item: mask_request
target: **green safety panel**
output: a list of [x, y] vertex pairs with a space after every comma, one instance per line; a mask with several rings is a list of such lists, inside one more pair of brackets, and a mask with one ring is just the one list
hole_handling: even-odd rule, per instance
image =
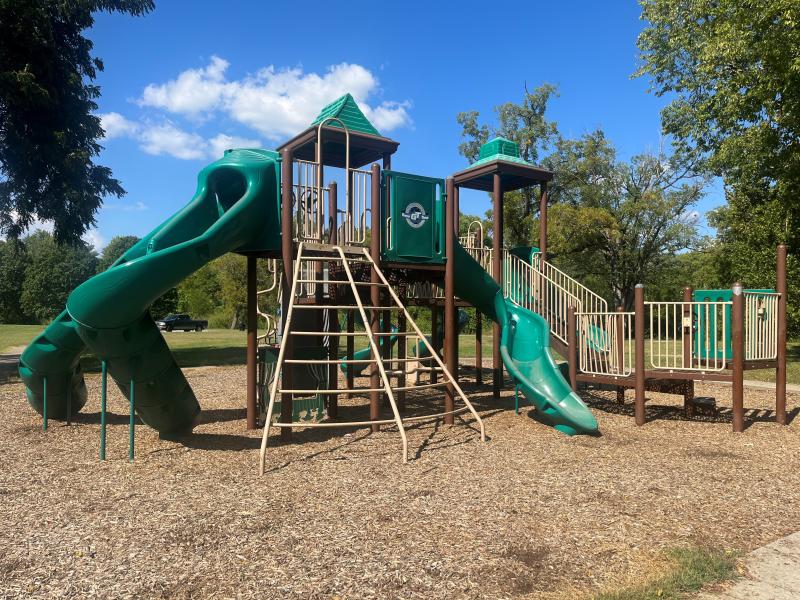
[[445, 203], [444, 180], [392, 171], [384, 171], [382, 175], [382, 188], [383, 198], [381, 203], [383, 228], [382, 242], [383, 258], [388, 261], [433, 264], [443, 264], [445, 259], [444, 236], [444, 209]]
[[[716, 357], [710, 349], [714, 347], [714, 342], [723, 326], [723, 319], [725, 336], [724, 345], [724, 359], [732, 361], [731, 310], [731, 305], [726, 305], [721, 316], [707, 324], [708, 315], [702, 306], [695, 306], [693, 310], [693, 326], [695, 330], [693, 351], [696, 358], [723, 360], [723, 353], [721, 349], [722, 343], [717, 344]], [[731, 302], [733, 297], [732, 289], [718, 289], [716, 290], [693, 290], [693, 298], [694, 302]], [[776, 290], [764, 289], [750, 289], [743, 292], [761, 294], [774, 293]]]

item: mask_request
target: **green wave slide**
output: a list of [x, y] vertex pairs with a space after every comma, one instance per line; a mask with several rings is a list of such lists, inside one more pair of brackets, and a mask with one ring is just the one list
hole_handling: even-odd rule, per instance
[[500, 326], [501, 330], [500, 350], [503, 363], [510, 374], [518, 384], [525, 397], [534, 405], [539, 419], [568, 435], [598, 433], [598, 425], [592, 413], [564, 379], [550, 352], [550, 333], [548, 324], [540, 315], [519, 306], [504, 297], [500, 288], [490, 275], [456, 241], [454, 254], [455, 268], [455, 295], [470, 303]]
[[43, 394], [46, 387], [48, 418], [66, 419], [68, 406], [74, 415], [86, 404], [87, 392], [79, 362], [81, 354], [88, 348], [107, 364], [107, 370], [127, 398], [133, 382], [135, 411], [144, 423], [166, 435], [191, 430], [196, 423], [201, 408], [149, 312], [149, 306], [161, 295], [208, 262], [228, 252], [278, 249], [280, 242], [280, 166], [278, 153], [262, 150], [229, 150], [224, 157], [201, 170], [195, 195], [186, 206], [138, 242], [108, 269], [80, 285], [69, 296], [66, 309], [33, 341], [20, 357], [19, 372], [25, 384], [29, 405], [43, 415]]

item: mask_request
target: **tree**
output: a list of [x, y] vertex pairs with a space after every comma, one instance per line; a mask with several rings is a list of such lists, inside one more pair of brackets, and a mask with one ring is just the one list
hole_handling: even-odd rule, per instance
[[[712, 3], [705, 0], [643, 0], [642, 18], [650, 23], [639, 36], [642, 64], [635, 76], [649, 76], [655, 94], [675, 96], [662, 113], [663, 129], [674, 138], [678, 151], [702, 159], [710, 172], [724, 178], [728, 204], [709, 218], [719, 230], [719, 239], [724, 248], [720, 255], [720, 273], [726, 281], [740, 279], [748, 285], [772, 285], [775, 245], [786, 242], [791, 254], [800, 246], [800, 89], [800, 4], [795, 0], [720, 0]], [[797, 288], [791, 283], [797, 281], [797, 255], [790, 256], [789, 328], [798, 333], [800, 312]]]
[[636, 284], [658, 282], [678, 252], [694, 246], [698, 241], [695, 215], [690, 209], [702, 195], [707, 180], [694, 173], [692, 166], [676, 155], [646, 153], [633, 157], [629, 163], [617, 161], [614, 149], [600, 130], [576, 140], [560, 140], [555, 151], [544, 163], [555, 172], [552, 215], [548, 222], [549, 246], [560, 266], [618, 305], [631, 308]]
[[[508, 102], [495, 107], [497, 125], [493, 127], [478, 122], [480, 116], [477, 111], [460, 112], [457, 116], [457, 121], [462, 127], [462, 140], [458, 150], [471, 164], [478, 160], [480, 147], [494, 136], [502, 136], [518, 144], [521, 158], [534, 164], [538, 163], [543, 153], [550, 148], [557, 136], [557, 128], [556, 123], [547, 119], [545, 114], [549, 100], [556, 94], [556, 88], [548, 83], [529, 91], [526, 86], [521, 103]], [[533, 215], [538, 207], [538, 198], [535, 188], [526, 188], [518, 191], [506, 193], [504, 197], [504, 219], [506, 226], [504, 233], [504, 239], [509, 246], [528, 243], [529, 233], [533, 226]]]
[[706, 0], [642, 0], [642, 18], [650, 23], [637, 39], [643, 63], [635, 76], [649, 76], [656, 95], [675, 94], [675, 99], [661, 112], [664, 131], [673, 136], [680, 151], [705, 158], [712, 172], [725, 177], [727, 184], [759, 188], [798, 207], [800, 187], [800, 153], [796, 144], [800, 136], [800, 68], [796, 59], [800, 54], [800, 4], [795, 0], [719, 0], [711, 3]]
[[124, 191], [109, 169], [94, 162], [101, 149], [98, 141], [105, 135], [96, 112], [100, 88], [92, 82], [103, 68], [102, 60], [91, 56], [92, 44], [82, 33], [94, 24], [93, 13], [98, 11], [117, 12], [141, 15], [154, 9], [154, 0], [72, 0], [68, 2], [49, 0], [0, 0], [0, 34], [3, 50], [0, 54], [0, 235], [19, 237], [37, 220], [52, 221], [57, 241], [80, 244], [80, 238], [95, 221], [94, 216], [106, 195], [122, 196]]
[[27, 316], [22, 309], [20, 301], [28, 257], [26, 247], [21, 241], [12, 239], [7, 241], [0, 240], [0, 323], [23, 323], [28, 321]]
[[28, 250], [29, 260], [27, 264], [21, 294], [21, 307], [24, 312], [36, 321], [43, 322], [53, 318], [63, 310], [70, 292], [80, 284], [96, 273], [97, 257], [92, 247], [85, 244], [79, 244], [72, 246], [60, 246], [51, 234], [43, 231], [38, 231], [23, 240]]
[[210, 263], [201, 268], [181, 282], [178, 287], [178, 305], [180, 311], [189, 313], [196, 317], [209, 317], [221, 307], [221, 288], [214, 263]]
[[[775, 257], [777, 244], [787, 240], [790, 253], [800, 241], [800, 223], [787, 223], [785, 206], [776, 200], [754, 201], [748, 196], [728, 190], [727, 204], [711, 212], [708, 221], [717, 228], [720, 245], [718, 268], [722, 278], [729, 285], [734, 281], [741, 281], [746, 288], [774, 288], [776, 284]], [[787, 323], [790, 336], [800, 336], [800, 261], [796, 254], [789, 254], [787, 262]]]
[[111, 239], [104, 249], [97, 265], [98, 273], [105, 271], [126, 252], [140, 240], [137, 236], [127, 235], [116, 236]]

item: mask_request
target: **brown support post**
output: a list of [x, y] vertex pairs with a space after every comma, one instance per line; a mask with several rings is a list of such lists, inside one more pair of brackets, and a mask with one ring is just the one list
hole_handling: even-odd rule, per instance
[[635, 391], [635, 421], [636, 425], [643, 425], [645, 422], [645, 362], [644, 357], [645, 335], [645, 317], [644, 288], [643, 284], [637, 284], [635, 288]]
[[742, 283], [736, 282], [733, 286], [733, 290], [731, 314], [732, 350], [733, 355], [732, 376], [733, 432], [740, 432], [744, 430], [743, 384], [744, 368], [744, 321], [745, 315]]
[[542, 260], [547, 260], [547, 205], [548, 199], [547, 182], [541, 182], [540, 186], [540, 202], [539, 200], [540, 222], [539, 241], [541, 256]]
[[[454, 291], [455, 281], [454, 257], [455, 233], [454, 225], [455, 207], [455, 187], [453, 177], [448, 177], [445, 184], [446, 190], [446, 198], [445, 211], [446, 215], [445, 232], [445, 247], [447, 259], [445, 266], [445, 313], [444, 318], [445, 340], [445, 354], [447, 370], [452, 374], [456, 372], [456, 347], [457, 343], [456, 330], [456, 315]], [[452, 384], [448, 383], [445, 394], [445, 413], [454, 410], [454, 388]], [[445, 418], [445, 424], [450, 425], [454, 423], [454, 414], [447, 414]]]
[[[493, 276], [496, 283], [503, 289], [502, 255], [503, 245], [503, 194], [501, 177], [499, 173], [494, 173], [493, 179]], [[501, 333], [499, 324], [494, 323], [493, 328], [493, 398], [499, 398], [503, 383], [503, 371], [500, 353], [500, 341]]]
[[578, 367], [577, 363], [578, 359], [577, 352], [577, 320], [575, 307], [570, 305], [568, 309], [567, 347], [570, 385], [573, 391], [577, 393], [577, 373]]
[[[380, 213], [379, 209], [380, 187], [380, 166], [374, 163], [371, 167], [371, 226], [370, 253], [373, 260], [377, 264], [380, 259]], [[371, 271], [371, 305], [377, 307], [381, 305], [380, 282], [377, 270], [373, 267]], [[380, 392], [370, 391], [370, 420], [376, 420], [380, 419]], [[380, 324], [379, 311], [373, 308], [370, 312], [370, 328], [375, 339], [379, 341], [382, 336], [374, 335], [380, 333]], [[370, 388], [375, 389], [381, 386], [379, 370], [377, 364], [371, 365]], [[372, 432], [379, 432], [380, 426], [374, 423], [371, 427]], [[375, 360], [381, 360], [381, 356], [375, 356]]]
[[[281, 314], [284, 325], [287, 323], [293, 279], [293, 255], [294, 249], [292, 216], [293, 158], [291, 150], [285, 148], [281, 154], [281, 223], [282, 239], [281, 246], [283, 269], [283, 279], [281, 305]], [[280, 418], [282, 423], [290, 423], [292, 419], [293, 405], [292, 393], [281, 393], [281, 413]], [[285, 389], [292, 389], [292, 368], [284, 366], [282, 370], [281, 387]], [[293, 358], [292, 341], [285, 328], [281, 343], [285, 345], [284, 358]], [[290, 442], [292, 435], [292, 430], [288, 427], [281, 427], [281, 440]]]
[[777, 350], [776, 383], [776, 420], [779, 424], [786, 425], [786, 405], [787, 353], [787, 246], [781, 243], [777, 249], [776, 274], [776, 291], [780, 294], [778, 300]]
[[[338, 208], [337, 185], [333, 180], [329, 186], [328, 218], [329, 222], [329, 243], [334, 246], [338, 244]], [[328, 371], [329, 389], [338, 389], [339, 365], [331, 362]], [[329, 360], [339, 360], [339, 335], [329, 335]], [[333, 418], [338, 417], [338, 394], [332, 392], [328, 397], [328, 417]], [[330, 333], [335, 334], [340, 332], [338, 310], [330, 309], [328, 328]], [[336, 263], [332, 261], [329, 265], [329, 274]], [[334, 286], [328, 286], [330, 290]]]
[[480, 385], [483, 383], [482, 378], [482, 313], [476, 307], [475, 312], [476, 319], [475, 330], [476, 341], [475, 343], [476, 365], [476, 384]]
[[247, 387], [247, 394], [246, 415], [247, 429], [256, 429], [257, 397], [257, 344], [257, 283], [256, 274], [257, 258], [253, 256], [247, 256], [247, 371], [246, 375]]
[[[390, 360], [392, 353], [392, 348], [391, 341], [389, 336], [382, 336], [382, 347], [381, 345], [382, 356], [385, 361]], [[382, 312], [381, 322], [383, 334], [391, 332], [391, 311], [387, 310]], [[387, 170], [391, 169], [391, 154], [387, 153], [382, 154], [383, 169]], [[388, 397], [384, 392], [383, 398], [384, 403], [388, 403]], [[379, 218], [379, 223], [383, 224], [383, 220]], [[387, 190], [387, 204], [388, 202], [388, 188]], [[378, 196], [378, 202], [380, 202], [380, 196]], [[382, 227], [378, 231], [382, 233]], [[378, 247], [380, 251], [380, 243]], [[391, 382], [391, 374], [389, 378]], [[380, 211], [378, 211], [380, 216]]]
[[[683, 295], [682, 316], [683, 322], [681, 326], [683, 334], [683, 367], [688, 369], [692, 367], [693, 363], [692, 344], [692, 335], [693, 331], [692, 324], [692, 288], [688, 286], [683, 288]], [[684, 395], [684, 411], [687, 417], [694, 417], [695, 413], [695, 406], [693, 400], [693, 393]], [[687, 386], [691, 386], [693, 392], [694, 383], [692, 379], [688, 377], [687, 382]]]
[[[433, 342], [432, 344], [434, 351], [438, 352], [439, 344], [438, 324], [439, 318], [439, 307], [435, 304], [431, 306], [431, 338]], [[436, 370], [430, 370], [430, 379], [431, 383], [436, 383], [438, 380], [438, 375]], [[436, 364], [432, 359], [421, 364], [426, 364], [433, 369], [435, 364]]]

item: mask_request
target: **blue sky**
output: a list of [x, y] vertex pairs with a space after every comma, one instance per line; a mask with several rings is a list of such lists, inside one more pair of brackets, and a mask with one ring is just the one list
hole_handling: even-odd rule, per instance
[[[193, 194], [197, 172], [225, 146], [258, 144], [271, 149], [308, 124], [322, 105], [346, 91], [352, 91], [380, 130], [401, 143], [393, 168], [442, 178], [467, 165], [457, 151], [461, 131], [454, 118], [460, 110], [478, 109], [485, 119], [491, 119], [494, 105], [521, 98], [524, 85], [557, 84], [560, 96], [552, 101], [549, 116], [566, 136], [577, 136], [602, 126], [623, 159], [661, 144], [659, 113], [666, 101], [647, 92], [647, 81], [630, 79], [637, 63], [635, 41], [642, 26], [636, 1], [462, 2], [448, 6], [435, 2], [371, 3], [331, 3], [194, 2], [159, 1], [155, 12], [143, 17], [99, 14], [90, 36], [106, 66], [98, 81], [102, 88], [99, 111], [109, 134], [100, 161], [111, 168], [129, 193], [122, 200], [109, 199], [99, 214], [93, 239], [97, 246], [120, 234], [143, 235], [187, 202]], [[462, 195], [462, 212], [482, 212], [489, 203], [483, 194]], [[718, 186], [699, 204], [701, 213], [723, 202]]]

